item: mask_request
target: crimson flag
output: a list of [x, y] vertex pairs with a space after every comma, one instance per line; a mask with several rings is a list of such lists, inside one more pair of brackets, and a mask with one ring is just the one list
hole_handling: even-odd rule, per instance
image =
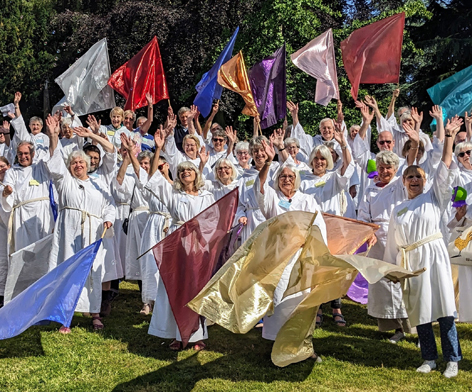
[[351, 91], [352, 96], [356, 100], [360, 83], [380, 84], [385, 83], [398, 83], [399, 79], [404, 25], [405, 21], [405, 13], [400, 13], [384, 19], [354, 31], [348, 38], [341, 42], [341, 47], [344, 66], [352, 86]]
[[199, 329], [200, 316], [192, 310], [186, 306], [203, 288], [209, 281], [215, 272], [220, 254], [226, 244], [224, 240], [231, 228], [238, 204], [238, 188], [236, 188], [192, 219], [187, 222], [155, 246], [153, 252], [160, 274], [166, 290], [173, 314], [177, 324], [182, 340], [183, 346], [186, 347], [191, 335]]
[[126, 100], [125, 110], [135, 110], [142, 107], [147, 106], [146, 93], [148, 93], [152, 96], [154, 104], [164, 99], [169, 99], [167, 85], [158, 43], [156, 35], [154, 38], [136, 55], [120, 67], [113, 73], [108, 81], [108, 85], [124, 97]]

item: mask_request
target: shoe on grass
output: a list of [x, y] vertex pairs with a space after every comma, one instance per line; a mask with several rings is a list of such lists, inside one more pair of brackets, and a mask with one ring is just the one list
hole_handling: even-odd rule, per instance
[[450, 378], [455, 377], [458, 375], [458, 362], [455, 362], [451, 361], [447, 363], [447, 366], [445, 371], [443, 374], [446, 378]]
[[405, 337], [405, 334], [402, 332], [397, 332], [389, 339], [389, 343], [390, 342], [394, 344], [398, 343], [401, 340]]
[[421, 366], [417, 368], [417, 372], [424, 373], [424, 374], [429, 373], [434, 369], [436, 368], [436, 362], [433, 360], [425, 360]]

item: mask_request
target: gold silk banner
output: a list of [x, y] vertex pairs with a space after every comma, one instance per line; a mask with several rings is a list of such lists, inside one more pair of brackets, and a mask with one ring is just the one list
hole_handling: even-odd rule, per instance
[[244, 60], [241, 50], [237, 55], [221, 66], [218, 72], [217, 82], [223, 87], [233, 91], [241, 95], [246, 104], [241, 113], [254, 117], [259, 116], [250, 85]]
[[[353, 254], [376, 230], [378, 226], [340, 217], [324, 214], [324, 218], [328, 229], [328, 247], [324, 242], [319, 228], [313, 225], [316, 214], [299, 211], [291, 211], [273, 218], [258, 226], [251, 236], [215, 275], [205, 287], [187, 306], [201, 315], [235, 333], [246, 333], [264, 316], [273, 314], [273, 295], [284, 269], [294, 256], [298, 258], [294, 265], [284, 297], [306, 290], [306, 294], [279, 331], [272, 350], [272, 360], [275, 365], [282, 367], [304, 360], [313, 354], [312, 336], [315, 325], [316, 313], [320, 304], [339, 298], [346, 294], [359, 270], [369, 283], [375, 283], [385, 276], [397, 280], [418, 275], [395, 265]], [[346, 254], [334, 256], [330, 251], [331, 247], [336, 251], [342, 251]]]

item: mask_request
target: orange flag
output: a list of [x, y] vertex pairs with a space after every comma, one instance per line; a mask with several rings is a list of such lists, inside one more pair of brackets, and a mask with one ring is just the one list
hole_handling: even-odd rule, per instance
[[404, 12], [381, 20], [372, 24], [356, 30], [345, 40], [341, 42], [341, 47], [344, 66], [347, 74], [352, 86], [351, 90], [351, 94], [356, 100], [360, 83], [380, 84], [385, 83], [398, 83], [400, 71], [401, 55], [405, 17]]
[[125, 110], [134, 110], [148, 105], [146, 98], [146, 93], [150, 94], [153, 100], [153, 104], [165, 99], [169, 98], [168, 90], [158, 43], [156, 35], [138, 54], [137, 54], [114, 72], [109, 79], [108, 84], [126, 99]]
[[254, 117], [259, 116], [251, 89], [243, 56], [241, 50], [239, 53], [224, 64], [223, 64], [218, 72], [218, 84], [241, 95], [246, 104], [241, 113]]

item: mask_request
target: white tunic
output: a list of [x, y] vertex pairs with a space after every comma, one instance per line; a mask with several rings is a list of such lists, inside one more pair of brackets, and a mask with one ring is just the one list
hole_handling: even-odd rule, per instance
[[447, 227], [442, 226], [442, 215], [451, 197], [450, 185], [453, 180], [453, 170], [448, 170], [445, 164], [441, 162], [435, 175], [432, 188], [427, 192], [420, 195], [413, 199], [407, 200], [397, 206], [393, 210], [389, 226], [384, 261], [401, 265], [412, 271], [426, 268], [425, 272], [419, 276], [407, 280], [403, 295], [405, 306], [412, 326], [420, 325], [434, 321], [441, 317], [455, 316], [456, 312], [453, 285], [449, 258], [447, 248], [442, 238], [431, 241], [406, 253], [405, 262], [402, 262], [402, 253], [401, 248], [411, 245], [430, 236], [440, 233], [446, 238]]
[[[115, 214], [114, 203], [106, 184], [99, 180], [92, 179], [80, 180], [72, 176], [65, 166], [61, 153], [56, 149], [48, 164], [50, 170], [59, 195], [58, 203], [60, 212], [55, 226], [53, 244], [50, 256], [50, 269], [54, 268], [59, 264], [66, 260], [85, 247], [98, 240], [103, 232], [103, 223], [107, 221], [114, 222]], [[104, 256], [103, 247], [101, 247], [95, 259], [91, 272], [88, 277], [75, 310], [81, 312], [99, 313], [101, 304], [102, 280], [105, 272], [103, 267], [104, 263]]]
[[[5, 211], [13, 213], [12, 220], [12, 238], [13, 244], [10, 244], [10, 249], [16, 251], [25, 247], [43, 238], [52, 232], [54, 225], [54, 221], [50, 204], [49, 193], [49, 189], [51, 177], [45, 162], [41, 160], [37, 163], [26, 167], [15, 165], [6, 172], [3, 183], [12, 187], [13, 191], [11, 195], [1, 198], [2, 206]], [[43, 200], [33, 201], [36, 199], [41, 199]], [[9, 254], [14, 253], [10, 250]], [[20, 203], [26, 203], [21, 206]]]
[[[361, 221], [375, 223], [381, 227], [376, 232], [377, 242], [370, 250], [368, 256], [379, 260], [383, 260], [387, 238], [388, 226], [394, 207], [407, 199], [407, 194], [402, 182], [402, 178], [396, 178], [382, 188], [375, 185], [370, 186], [365, 190], [364, 199], [359, 205], [358, 218]], [[408, 317], [407, 313], [402, 300], [402, 289], [400, 283], [395, 283], [387, 279], [383, 279], [374, 284], [369, 284], [368, 297], [368, 314], [376, 318], [395, 319]]]
[[41, 160], [48, 160], [50, 155], [49, 150], [49, 137], [45, 134], [41, 132], [35, 135], [29, 133], [27, 129], [22, 116], [12, 119], [11, 124], [15, 128], [15, 133], [12, 140], [12, 147], [16, 156], [16, 150], [18, 145], [21, 141], [25, 141], [32, 142], [35, 147], [35, 154], [33, 158], [33, 164], [38, 162]]
[[[182, 191], [175, 190], [171, 184], [157, 170], [147, 183], [145, 187], [166, 206], [173, 220], [170, 232], [174, 231], [184, 223], [194, 217], [214, 203], [214, 197], [209, 191], [201, 190], [197, 196], [190, 195]], [[182, 340], [174, 317], [170, 305], [165, 287], [159, 276], [155, 306], [148, 333], [163, 338]], [[207, 338], [206, 324], [203, 326], [200, 324], [199, 328], [190, 338], [189, 342], [195, 342]]]
[[[8, 232], [7, 227], [10, 213], [5, 212], [0, 206], [0, 296], [4, 296], [5, 285], [8, 272]], [[4, 186], [0, 184], [0, 192], [3, 192]]]
[[239, 182], [236, 180], [232, 181], [230, 184], [226, 185], [222, 184], [219, 180], [213, 181], [206, 180], [205, 183], [204, 189], [210, 192], [214, 195], [215, 200], [218, 200], [233, 190], [238, 186]]
[[[258, 176], [254, 185], [254, 191], [261, 211], [267, 220], [288, 211], [304, 211], [313, 213], [318, 212], [313, 224], [319, 227], [325, 243], [327, 243], [326, 225], [317, 202], [310, 196], [297, 191], [291, 199], [291, 203], [280, 191], [276, 191], [266, 183], [264, 185], [264, 195], [260, 191], [260, 181]], [[290, 277], [293, 267], [303, 249], [299, 249], [295, 254], [285, 268], [283, 272], [280, 280], [274, 292], [274, 314], [264, 318], [262, 337], [269, 340], [275, 340], [280, 329], [290, 317], [293, 311], [304, 298], [309, 294], [310, 290], [305, 290], [301, 292], [293, 294], [283, 299], [284, 293], [288, 286]]]

